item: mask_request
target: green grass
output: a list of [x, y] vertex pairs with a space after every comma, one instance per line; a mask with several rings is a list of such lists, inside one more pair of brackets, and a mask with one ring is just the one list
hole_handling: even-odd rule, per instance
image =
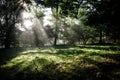
[[90, 45], [86, 45], [84, 46], [76, 46], [72, 47], [68, 46], [46, 47], [34, 48], [23, 49], [19, 48], [10, 49], [6, 50], [7, 49], [1, 49], [0, 52], [0, 76], [1, 80], [45, 80], [120, 80], [120, 50], [119, 46], [104, 46]]

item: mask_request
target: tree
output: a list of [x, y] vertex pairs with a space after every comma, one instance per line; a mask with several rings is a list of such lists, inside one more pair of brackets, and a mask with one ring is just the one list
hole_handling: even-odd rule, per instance
[[75, 37], [76, 35], [76, 41], [80, 43], [82, 42], [82, 44], [86, 44], [88, 41], [89, 40], [94, 36], [94, 29], [88, 26], [83, 25], [79, 24], [81, 25], [74, 25], [72, 28], [72, 29], [75, 33], [75, 35], [72, 35]]
[[103, 32], [107, 34], [109, 37], [113, 37], [113, 38], [116, 43], [116, 39], [118, 39], [119, 41], [120, 36], [118, 35], [116, 35], [120, 33], [119, 29], [120, 29], [118, 26], [120, 25], [117, 19], [119, 19], [120, 14], [118, 14], [120, 10], [119, 11], [119, 7], [120, 3], [119, 0], [87, 0], [88, 3], [86, 4], [92, 6], [85, 10], [87, 10], [89, 9], [89, 11], [86, 15], [86, 18], [84, 19], [86, 24], [88, 25], [95, 26], [95, 27], [99, 32], [100, 36], [99, 34], [100, 39], [99, 41], [100, 45], [103, 41], [102, 40], [103, 33], [102, 35]]
[[15, 43], [15, 35], [14, 30], [15, 32], [15, 27], [14, 27], [17, 20], [17, 15], [19, 14], [15, 11], [19, 11], [16, 9], [18, 9], [16, 3], [15, 5], [16, 1], [11, 1], [1, 0], [1, 2], [0, 7], [1, 5], [0, 13], [1, 11], [0, 17], [0, 21], [1, 25], [0, 23], [1, 30], [0, 28], [1, 35], [0, 33], [1, 37], [0, 35], [1, 39], [2, 46], [3, 45], [6, 47], [4, 48], [8, 48]]
[[54, 45], [58, 44], [57, 43], [58, 35], [59, 30], [58, 29], [58, 22], [60, 15], [66, 15], [67, 16], [68, 15], [76, 17], [78, 13], [79, 10], [77, 9], [81, 6], [79, 5], [84, 1], [82, 0], [35, 0], [36, 2], [41, 4], [45, 6], [45, 7], [49, 7], [53, 9], [52, 10], [56, 9], [55, 10], [55, 12], [53, 11], [54, 17], [56, 18], [56, 25], [54, 33]]
[[9, 0], [11, 1], [5, 0], [0, 0], [0, 31], [1, 35], [0, 33], [0, 39], [1, 45], [5, 47], [6, 48], [10, 48], [12, 46], [16, 46], [14, 45], [18, 44], [16, 38], [16, 32], [17, 28], [15, 26], [16, 23], [19, 22], [18, 16], [19, 18], [19, 13], [20, 13], [23, 8], [24, 10], [24, 6], [22, 6], [26, 3], [29, 3], [29, 0], [24, 0], [26, 1], [20, 0]]

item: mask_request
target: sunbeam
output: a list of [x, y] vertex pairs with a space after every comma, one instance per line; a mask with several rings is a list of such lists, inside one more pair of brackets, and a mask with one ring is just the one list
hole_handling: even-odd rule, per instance
[[32, 27], [33, 23], [32, 18], [33, 20], [33, 15], [30, 13], [24, 11], [22, 14], [23, 15], [22, 19], [23, 17], [23, 25], [26, 27], [24, 28], [30, 29]]
[[[36, 47], [41, 46], [51, 45], [49, 41], [48, 35], [47, 34], [44, 28], [44, 17], [47, 15], [39, 17], [35, 14], [37, 14], [36, 11], [40, 11], [42, 13], [40, 10], [40, 8], [38, 9], [37, 7], [39, 6], [32, 5], [28, 7], [30, 7], [30, 9], [29, 11], [27, 7], [27, 10], [23, 10], [21, 13], [21, 21], [18, 26], [20, 31], [21, 31], [20, 37], [19, 38], [19, 42], [21, 47], [33, 47], [38, 46]], [[50, 11], [49, 12], [50, 14]]]

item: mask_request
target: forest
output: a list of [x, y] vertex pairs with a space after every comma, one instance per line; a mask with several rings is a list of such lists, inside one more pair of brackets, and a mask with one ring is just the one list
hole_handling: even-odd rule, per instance
[[0, 0], [0, 79], [3, 80], [30, 80], [28, 79], [35, 80], [120, 80], [120, 21], [119, 23], [120, 15], [120, 0]]

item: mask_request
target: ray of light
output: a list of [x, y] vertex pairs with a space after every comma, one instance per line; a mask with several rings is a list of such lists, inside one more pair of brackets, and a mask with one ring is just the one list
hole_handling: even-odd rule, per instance
[[[27, 46], [25, 47], [30, 46], [28, 47], [32, 46], [31, 47], [36, 45], [37, 46], [43, 45], [41, 46], [47, 45], [51, 45], [47, 34], [44, 28], [44, 22], [43, 18], [44, 20], [43, 16], [41, 17], [37, 17], [36, 13], [37, 14], [40, 14], [40, 8], [38, 8], [34, 5], [30, 5], [32, 6], [26, 6], [26, 7], [30, 7], [30, 10], [28, 11], [28, 8], [26, 8], [27, 10], [23, 10], [21, 13], [21, 25], [19, 25], [19, 30], [23, 31], [22, 32], [19, 38], [20, 45], [21, 47], [23, 46]], [[49, 10], [48, 12], [51, 14]], [[37, 13], [35, 12], [38, 11]], [[46, 15], [48, 15], [47, 13]]]

